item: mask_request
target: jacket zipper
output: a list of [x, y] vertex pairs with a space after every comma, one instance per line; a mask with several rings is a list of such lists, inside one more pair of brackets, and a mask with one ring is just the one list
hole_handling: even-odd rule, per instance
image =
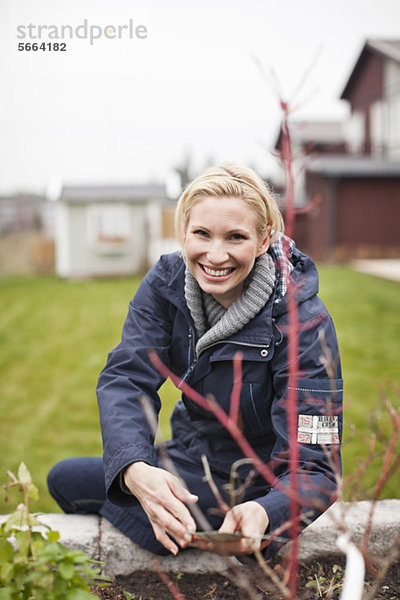
[[[195, 334], [189, 322], [189, 334], [190, 344], [194, 358], [190, 365], [184, 374], [181, 379], [181, 383], [185, 382], [187, 377], [192, 373], [197, 362], [197, 358], [195, 356], [195, 344], [194, 346]], [[180, 383], [176, 388], [180, 389], [181, 385]]]
[[266, 345], [267, 344], [252, 344], [250, 343], [233, 341], [224, 339], [209, 345], [205, 347], [202, 351], [203, 353], [203, 351], [220, 343], [227, 343], [235, 345], [248, 347], [257, 348], [261, 348], [266, 349], [270, 347], [270, 344]]
[[250, 343], [233, 341], [228, 339], [225, 339], [218, 341], [211, 344], [202, 349], [200, 355], [203, 351], [207, 350], [212, 347], [222, 343], [227, 343], [239, 346], [249, 347], [253, 348], [268, 349], [270, 346], [270, 344], [252, 344]]
[[[270, 346], [270, 344], [267, 345], [263, 344], [252, 344], [244, 342], [239, 342], [227, 340], [221, 340], [203, 348], [200, 354], [206, 350], [221, 343], [228, 343], [240, 346], [255, 348], [268, 349]], [[197, 363], [198, 359], [196, 356], [184, 374], [181, 380], [183, 382], [185, 382], [187, 377], [192, 373]], [[193, 354], [195, 351], [193, 344], [193, 340], [194, 338], [192, 329], [190, 329], [191, 333], [192, 344]]]

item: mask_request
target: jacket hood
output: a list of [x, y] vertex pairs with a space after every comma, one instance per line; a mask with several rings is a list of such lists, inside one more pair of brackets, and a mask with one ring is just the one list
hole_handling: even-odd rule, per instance
[[[291, 253], [290, 262], [293, 268], [289, 278], [291, 284], [295, 286], [295, 295], [298, 306], [319, 293], [319, 278], [317, 268], [311, 258], [293, 246]], [[276, 300], [274, 306], [273, 315], [276, 316], [284, 314], [288, 312], [288, 308], [287, 293], [281, 298]], [[278, 278], [282, 275], [278, 270]]]

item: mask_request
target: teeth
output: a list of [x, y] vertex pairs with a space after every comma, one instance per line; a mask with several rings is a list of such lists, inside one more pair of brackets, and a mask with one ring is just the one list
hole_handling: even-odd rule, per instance
[[233, 269], [229, 268], [217, 270], [211, 269], [203, 265], [203, 268], [206, 273], [207, 274], [213, 276], [220, 277], [228, 275], [231, 271]]

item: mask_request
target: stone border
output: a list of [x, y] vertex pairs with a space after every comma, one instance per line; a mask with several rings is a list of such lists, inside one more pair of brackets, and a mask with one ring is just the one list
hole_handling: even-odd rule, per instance
[[[176, 573], [182, 572], [191, 573], [221, 572], [226, 571], [229, 564], [238, 563], [235, 558], [225, 559], [212, 553], [190, 550], [179, 553], [177, 557], [171, 556], [161, 557], [144, 550], [120, 532], [104, 518], [94, 515], [41, 514], [39, 517], [42, 522], [60, 533], [60, 541], [68, 547], [83, 551], [95, 560], [102, 560], [105, 564], [104, 573], [111, 576], [128, 575], [138, 570], [154, 568], [153, 562], [155, 557], [163, 570]], [[365, 530], [371, 505], [370, 500], [354, 503], [336, 503], [312, 524], [305, 529], [300, 536], [299, 553], [299, 560], [305, 562], [331, 555], [338, 554], [336, 540], [343, 526], [350, 532], [356, 543], [361, 541]], [[375, 508], [368, 551], [373, 555], [380, 556], [387, 554], [400, 534], [400, 499], [378, 501]], [[287, 545], [282, 551], [285, 555], [288, 551]], [[4, 520], [7, 516], [0, 516], [0, 521]]]

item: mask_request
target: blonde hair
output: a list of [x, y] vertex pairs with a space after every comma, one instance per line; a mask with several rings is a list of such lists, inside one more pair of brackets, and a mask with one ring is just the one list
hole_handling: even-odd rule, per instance
[[256, 228], [259, 238], [264, 239], [272, 230], [271, 243], [275, 239], [278, 233], [284, 230], [283, 219], [275, 199], [267, 185], [252, 169], [231, 163], [225, 163], [221, 165], [208, 168], [190, 183], [179, 198], [175, 213], [175, 227], [176, 235], [182, 246], [185, 232], [189, 222], [191, 209], [198, 201], [207, 197], [234, 197], [241, 198], [256, 212]]

